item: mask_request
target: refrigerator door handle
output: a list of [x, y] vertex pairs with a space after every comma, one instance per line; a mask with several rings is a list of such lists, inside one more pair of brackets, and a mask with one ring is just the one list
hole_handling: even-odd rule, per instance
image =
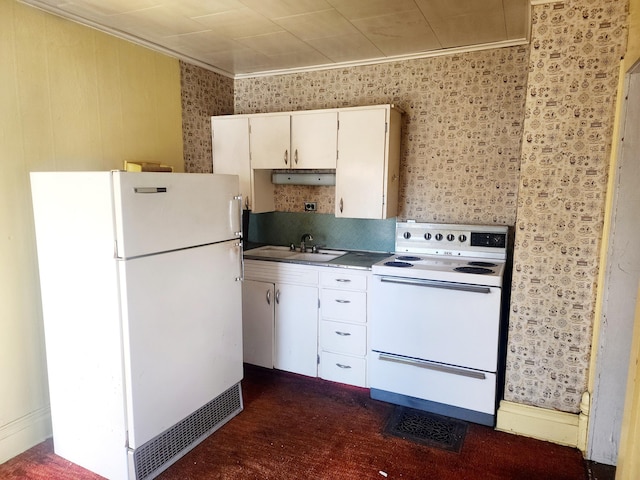
[[[236, 201], [236, 202], [238, 209], [237, 216], [235, 217], [236, 218], [238, 223], [236, 224], [238, 229], [234, 231], [234, 235], [238, 237], [242, 237], [242, 226], [241, 228], [242, 222], [242, 195], [237, 195], [232, 198]], [[234, 217], [233, 214], [231, 218], [234, 218]]]

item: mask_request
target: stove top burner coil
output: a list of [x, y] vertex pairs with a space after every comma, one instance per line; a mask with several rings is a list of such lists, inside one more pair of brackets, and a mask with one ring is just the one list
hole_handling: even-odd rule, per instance
[[464, 266], [462, 267], [458, 267], [454, 268], [455, 271], [463, 273], [478, 274], [488, 274], [493, 273], [493, 270], [486, 268], [471, 266]]
[[467, 263], [470, 266], [480, 267], [484, 267], [488, 268], [491, 267], [495, 267], [498, 265], [497, 264], [489, 262], [479, 261], [472, 261]]
[[398, 267], [412, 267], [414, 266], [410, 263], [399, 261], [389, 261], [384, 263], [385, 266]]
[[420, 261], [421, 259], [420, 257], [414, 256], [400, 256], [396, 257], [396, 260], [401, 261], [411, 262], [412, 261]]

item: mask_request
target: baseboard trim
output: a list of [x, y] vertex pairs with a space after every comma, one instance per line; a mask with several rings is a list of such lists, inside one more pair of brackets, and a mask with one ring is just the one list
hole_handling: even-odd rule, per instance
[[0, 463], [3, 463], [17, 455], [25, 451], [52, 436], [51, 415], [49, 406], [47, 406], [32, 412], [20, 418], [0, 427]]
[[568, 446], [578, 447], [579, 431], [579, 415], [509, 402], [501, 400], [497, 415], [496, 429], [502, 431]]

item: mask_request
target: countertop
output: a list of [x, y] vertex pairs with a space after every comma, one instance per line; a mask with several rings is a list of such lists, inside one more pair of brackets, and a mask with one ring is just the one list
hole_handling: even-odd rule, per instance
[[361, 269], [370, 270], [372, 265], [386, 258], [392, 256], [392, 253], [386, 252], [350, 251], [332, 260], [325, 262], [314, 262], [283, 258], [273, 258], [261, 256], [251, 256], [251, 249], [265, 245], [263, 244], [250, 244], [245, 247], [244, 256], [245, 259], [266, 261], [270, 261], [330, 267]]

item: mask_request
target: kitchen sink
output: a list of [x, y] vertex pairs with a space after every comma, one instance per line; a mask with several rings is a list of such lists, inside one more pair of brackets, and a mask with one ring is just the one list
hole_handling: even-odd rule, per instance
[[321, 250], [316, 253], [297, 253], [292, 257], [288, 257], [294, 260], [302, 261], [321, 262], [326, 262], [334, 259], [345, 254], [347, 252], [339, 251], [325, 251]]
[[278, 259], [305, 262], [328, 262], [345, 254], [348, 252], [342, 251], [321, 249], [316, 252], [306, 252], [292, 251], [289, 247], [279, 246], [266, 246], [246, 251], [245, 255], [249, 257], [257, 257]]
[[272, 258], [276, 258], [283, 259], [290, 258], [300, 252], [292, 251], [287, 247], [273, 246], [265, 246], [261, 247], [247, 251], [245, 255]]

